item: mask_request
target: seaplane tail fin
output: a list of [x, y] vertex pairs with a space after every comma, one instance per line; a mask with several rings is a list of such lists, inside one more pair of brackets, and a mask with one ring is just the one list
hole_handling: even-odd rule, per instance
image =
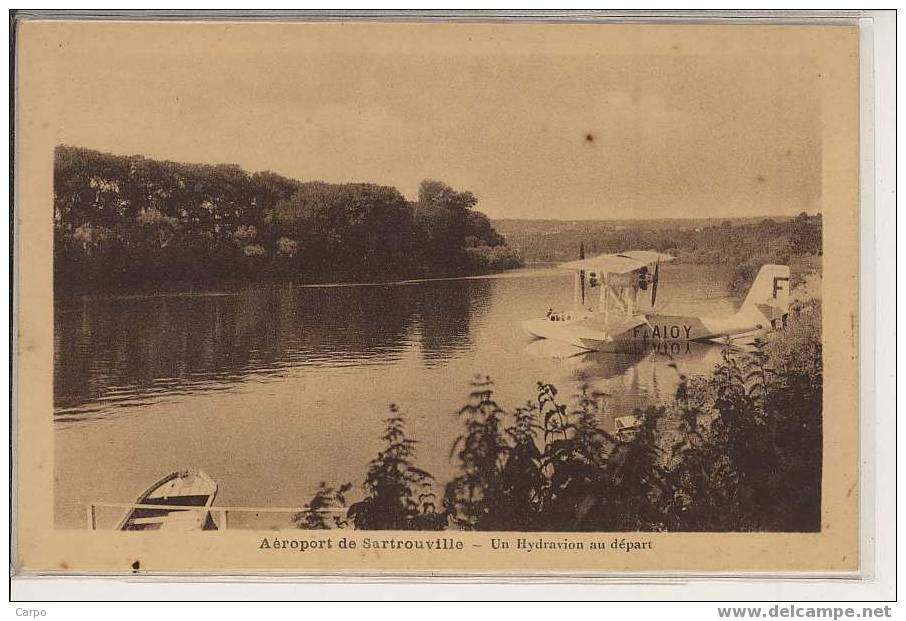
[[773, 328], [777, 320], [781, 320], [788, 313], [789, 305], [790, 271], [789, 266], [768, 264], [761, 267], [741, 307], [742, 312], [753, 315], [757, 312], [768, 320]]

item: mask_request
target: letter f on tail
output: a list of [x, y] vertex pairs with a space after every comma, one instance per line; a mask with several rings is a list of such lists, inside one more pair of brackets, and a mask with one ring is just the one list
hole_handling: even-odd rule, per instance
[[768, 264], [761, 267], [741, 307], [741, 311], [751, 316], [763, 316], [771, 327], [777, 327], [787, 314], [789, 309], [790, 270], [788, 266]]

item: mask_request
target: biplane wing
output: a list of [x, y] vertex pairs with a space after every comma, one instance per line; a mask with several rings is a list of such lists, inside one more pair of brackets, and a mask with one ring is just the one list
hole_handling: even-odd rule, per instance
[[589, 258], [560, 264], [558, 268], [575, 271], [586, 271], [604, 274], [624, 274], [636, 271], [659, 262], [666, 262], [674, 260], [673, 256], [653, 251], [629, 251], [624, 253], [614, 254], [604, 254]]
[[[604, 254], [561, 264], [559, 268], [573, 271], [575, 279], [573, 312], [555, 312], [549, 308], [546, 317], [523, 321], [523, 329], [535, 337], [561, 341], [581, 348], [596, 351], [620, 351], [628, 343], [652, 343], [672, 341], [722, 342], [738, 348], [749, 348], [766, 333], [784, 326], [789, 309], [789, 292], [790, 270], [788, 266], [768, 264], [761, 267], [740, 309], [733, 314], [719, 317], [669, 316], [654, 312], [659, 276], [659, 263], [674, 260], [672, 256], [654, 251], [629, 251], [618, 254]], [[586, 305], [586, 277], [590, 287], [599, 287], [600, 299], [596, 309]], [[650, 311], [640, 310], [638, 300], [640, 291], [650, 291]]]

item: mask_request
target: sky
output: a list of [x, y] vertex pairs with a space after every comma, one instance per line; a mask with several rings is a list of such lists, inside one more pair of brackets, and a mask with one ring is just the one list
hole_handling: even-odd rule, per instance
[[60, 143], [177, 161], [237, 164], [250, 171], [269, 170], [302, 180], [391, 184], [413, 199], [423, 178], [437, 179], [478, 196], [478, 208], [495, 218], [607, 219], [673, 217], [777, 216], [820, 211], [822, 178], [822, 67], [783, 34], [758, 37], [672, 30], [644, 36], [631, 32], [576, 30], [561, 32], [492, 28], [393, 30], [313, 27], [194, 30], [190, 27], [131, 31], [108, 24], [81, 36], [59, 35], [54, 59], [57, 136]]

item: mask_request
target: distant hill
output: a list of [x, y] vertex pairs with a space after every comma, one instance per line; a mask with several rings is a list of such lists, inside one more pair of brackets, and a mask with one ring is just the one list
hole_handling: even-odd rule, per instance
[[766, 263], [788, 263], [796, 258], [820, 255], [822, 248], [822, 221], [820, 215], [811, 216], [804, 213], [794, 217], [761, 218], [755, 217], [730, 219], [718, 218], [627, 220], [539, 220], [503, 219], [491, 221], [494, 229], [505, 238], [507, 245], [518, 253], [527, 264], [559, 262], [578, 258], [581, 244], [587, 256], [604, 253], [615, 253], [632, 249], [657, 250], [673, 255], [681, 262], [705, 264], [729, 264], [735, 266], [731, 290], [747, 287], [757, 268]]
[[519, 219], [513, 218], [493, 219], [492, 224], [498, 232], [508, 238], [517, 239], [521, 236], [553, 236], [570, 233], [578, 238], [586, 236], [630, 230], [639, 231], [663, 230], [686, 231], [721, 226], [725, 223], [735, 226], [741, 226], [755, 224], [767, 219], [780, 223], [792, 220], [791, 216], [770, 218], [760, 217], [728, 218], [673, 218], [622, 220], [567, 220], [545, 219]]
[[[584, 245], [586, 253], [607, 252], [619, 252], [624, 250], [653, 248], [664, 251], [673, 250], [684, 256], [698, 247], [697, 241], [720, 241], [712, 238], [726, 238], [730, 230], [737, 234], [747, 230], [753, 240], [757, 238], [782, 236], [793, 217], [747, 217], [743, 218], [677, 218], [622, 220], [560, 220], [498, 219], [492, 220], [492, 227], [506, 239], [509, 246], [520, 253], [527, 262], [543, 262], [573, 259], [577, 257], [580, 243]], [[805, 216], [805, 222], [820, 222], [820, 217]]]

